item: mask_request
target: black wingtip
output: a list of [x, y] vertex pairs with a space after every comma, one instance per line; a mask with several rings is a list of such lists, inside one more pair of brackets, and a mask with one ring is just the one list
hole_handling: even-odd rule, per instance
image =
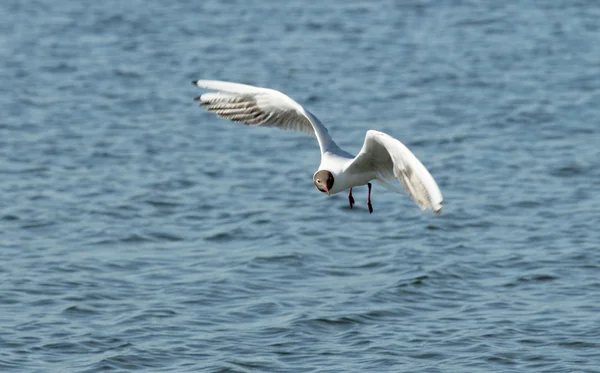
[[200, 101], [201, 100], [201, 96], [198, 96], [194, 98], [193, 101]]
[[194, 80], [193, 82], [192, 80], [192, 85], [197, 85], [198, 80]]

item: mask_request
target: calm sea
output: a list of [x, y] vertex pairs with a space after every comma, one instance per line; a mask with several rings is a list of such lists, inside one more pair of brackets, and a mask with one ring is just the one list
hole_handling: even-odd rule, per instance
[[[0, 371], [5, 372], [448, 372], [600, 372], [600, 2], [589, 0], [439, 1], [417, 0], [375, 1], [127, 1], [7, 0], [0, 2], [0, 314]], [[193, 79], [223, 79], [280, 89], [320, 117], [340, 146], [356, 154], [369, 128], [386, 132], [408, 145], [434, 175], [446, 199], [442, 217], [421, 212], [406, 195], [397, 195], [374, 185], [372, 216], [366, 209], [366, 188], [355, 188], [356, 207], [350, 211], [344, 192], [329, 198], [315, 189], [311, 180], [320, 160], [316, 139], [301, 134], [240, 126], [205, 114], [191, 99], [202, 91], [190, 84]]]

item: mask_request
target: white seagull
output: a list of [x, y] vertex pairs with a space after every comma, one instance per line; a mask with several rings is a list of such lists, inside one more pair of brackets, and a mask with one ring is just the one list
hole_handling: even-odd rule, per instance
[[396, 139], [384, 133], [373, 130], [368, 130], [361, 150], [356, 157], [341, 149], [332, 139], [324, 125], [310, 112], [286, 95], [276, 90], [231, 82], [208, 80], [198, 80], [191, 83], [201, 88], [215, 92], [204, 93], [193, 100], [201, 102], [201, 106], [220, 117], [248, 125], [264, 127], [275, 127], [285, 130], [303, 131], [317, 138], [321, 152], [321, 164], [312, 178], [317, 189], [329, 195], [349, 189], [348, 198], [351, 209], [355, 203], [351, 189], [356, 186], [368, 185], [368, 197], [367, 202], [369, 213], [373, 212], [370, 195], [372, 186], [370, 181], [375, 180], [386, 188], [399, 193], [404, 192], [396, 184], [400, 184], [421, 210], [430, 209], [437, 215], [441, 213], [443, 197], [437, 184], [426, 168], [406, 146]]

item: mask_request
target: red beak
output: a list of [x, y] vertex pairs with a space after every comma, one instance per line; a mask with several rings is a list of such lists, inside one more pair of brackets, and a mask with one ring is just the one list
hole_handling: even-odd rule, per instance
[[330, 193], [327, 187], [325, 185], [325, 190], [328, 195], [329, 197], [330, 195]]

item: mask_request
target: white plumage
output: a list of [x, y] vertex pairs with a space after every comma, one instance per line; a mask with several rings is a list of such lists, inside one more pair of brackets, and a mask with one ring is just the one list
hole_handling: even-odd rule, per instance
[[[443, 198], [438, 186], [429, 172], [410, 150], [398, 140], [384, 133], [373, 130], [367, 131], [363, 147], [356, 157], [344, 151], [335, 144], [324, 125], [311, 113], [286, 95], [276, 90], [229, 82], [208, 80], [200, 80], [192, 82], [199, 87], [211, 91], [195, 98], [204, 108], [222, 118], [253, 126], [270, 127], [305, 132], [317, 138], [321, 151], [321, 163], [315, 177], [315, 186], [331, 195], [350, 188], [350, 207], [354, 202], [351, 193], [351, 187], [369, 184], [370, 194], [370, 181], [375, 180], [388, 189], [398, 192], [403, 192], [397, 184], [403, 187], [405, 191], [422, 210], [431, 209], [436, 215], [441, 213]], [[331, 188], [319, 187], [317, 175], [321, 170], [328, 171], [332, 176]]]

